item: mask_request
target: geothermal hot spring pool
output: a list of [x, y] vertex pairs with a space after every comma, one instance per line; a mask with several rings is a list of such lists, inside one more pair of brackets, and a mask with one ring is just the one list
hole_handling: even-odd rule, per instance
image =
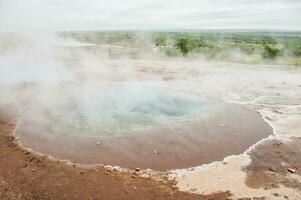
[[134, 168], [138, 167], [144, 169], [163, 170], [189, 167], [220, 160], [227, 156], [241, 153], [247, 149], [253, 144], [271, 134], [272, 130], [262, 119], [258, 113], [241, 106], [233, 104], [203, 100], [199, 97], [192, 94], [171, 89], [165, 89], [154, 87], [131, 85], [107, 85], [98, 87], [73, 86], [57, 90], [49, 90], [46, 96], [42, 97], [25, 111], [20, 119], [16, 134], [22, 145], [38, 152], [48, 154], [56, 158], [69, 160], [75, 163], [86, 164], [100, 164]]

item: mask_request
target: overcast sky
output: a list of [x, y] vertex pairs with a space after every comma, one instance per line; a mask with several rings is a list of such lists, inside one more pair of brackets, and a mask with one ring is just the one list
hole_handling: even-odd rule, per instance
[[0, 0], [0, 31], [22, 31], [45, 30], [89, 30], [112, 29], [269, 29], [292, 30], [301, 30], [301, 0]]

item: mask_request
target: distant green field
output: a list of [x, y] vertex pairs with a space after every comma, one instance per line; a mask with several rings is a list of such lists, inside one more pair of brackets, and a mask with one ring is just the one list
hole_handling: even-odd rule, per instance
[[251, 31], [247, 32], [229, 31], [211, 31], [159, 32], [132, 32], [112, 31], [110, 32], [64, 32], [60, 34], [65, 37], [71, 37], [80, 41], [98, 44], [106, 44], [117, 45], [126, 47], [137, 48], [137, 54], [140, 52], [156, 54], [172, 57], [196, 57], [201, 56], [209, 60], [217, 60], [247, 63], [261, 63], [265, 62], [277, 64], [284, 64], [301, 66], [301, 32], [259, 32]]

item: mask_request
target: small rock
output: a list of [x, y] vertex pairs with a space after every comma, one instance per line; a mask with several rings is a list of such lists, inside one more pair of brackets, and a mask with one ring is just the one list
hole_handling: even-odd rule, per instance
[[152, 151], [155, 153], [153, 154], [158, 154], [160, 153], [156, 150]]
[[84, 171], [81, 171], [80, 174], [84, 174]]
[[267, 116], [266, 116], [265, 117], [265, 118], [271, 121], [273, 120], [269, 117]]
[[225, 124], [221, 124], [218, 126], [222, 127], [225, 127]]
[[179, 188], [175, 185], [172, 185], [171, 187], [172, 189], [176, 189]]
[[99, 141], [95, 144], [100, 145], [102, 143]]
[[24, 164], [23, 167], [24, 168], [28, 166], [28, 164]]
[[288, 168], [287, 171], [291, 173], [296, 173], [296, 170], [291, 168]]
[[13, 141], [14, 139], [14, 137], [12, 136], [7, 136], [7, 138], [9, 141]]
[[284, 113], [278, 110], [273, 110], [273, 112], [278, 114], [282, 114]]
[[33, 172], [36, 170], [34, 169], [29, 170], [32, 172]]
[[283, 143], [282, 142], [278, 142], [278, 143], [273, 144], [273, 146], [277, 146], [278, 147], [282, 145]]
[[140, 177], [146, 178], [150, 178], [150, 175], [148, 174], [143, 174], [139, 176], [142, 176]]
[[135, 171], [138, 172], [140, 171], [140, 168], [135, 168]]
[[29, 159], [30, 163], [31, 162], [35, 160], [35, 157], [31, 156]]
[[276, 172], [276, 169], [273, 167], [269, 167], [269, 170], [273, 172]]
[[111, 172], [115, 171], [111, 168], [107, 168], [107, 171]]
[[131, 178], [136, 178], [136, 176], [134, 175], [132, 175]]

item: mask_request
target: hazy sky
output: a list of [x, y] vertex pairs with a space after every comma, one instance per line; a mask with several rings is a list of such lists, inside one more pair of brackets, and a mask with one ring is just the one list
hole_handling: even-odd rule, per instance
[[0, 31], [6, 31], [59, 30], [84, 30], [107, 29], [179, 29], [183, 28], [188, 29], [270, 29], [301, 30], [301, 0], [0, 0]]

